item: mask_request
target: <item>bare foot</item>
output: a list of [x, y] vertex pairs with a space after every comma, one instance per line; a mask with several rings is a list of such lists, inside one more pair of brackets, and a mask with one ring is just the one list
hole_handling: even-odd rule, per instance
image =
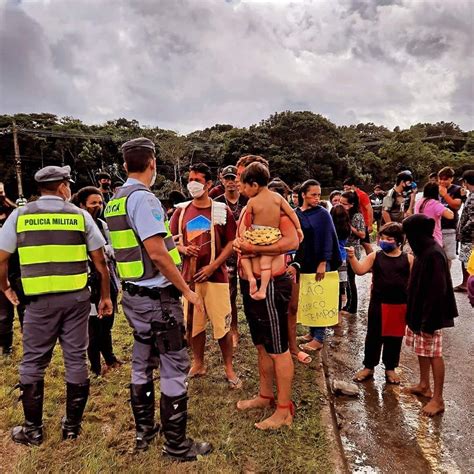
[[354, 376], [353, 379], [356, 382], [363, 382], [369, 379], [373, 379], [374, 370], [366, 368], [359, 370]]
[[312, 341], [313, 339], [313, 337], [308, 332], [308, 334], [301, 336], [297, 337], [297, 341], [307, 343]]
[[250, 295], [252, 295], [257, 292], [258, 288], [257, 287], [257, 283], [255, 278], [251, 279], [249, 279], [249, 291]]
[[245, 410], [260, 408], [265, 408], [269, 406], [274, 402], [274, 398], [263, 398], [258, 394], [255, 398], [246, 400], [239, 400], [237, 403], [237, 409], [244, 411]]
[[385, 372], [386, 382], [390, 384], [399, 385], [400, 383], [400, 378], [396, 372], [394, 371], [396, 370], [386, 370]]
[[275, 430], [280, 428], [284, 426], [291, 426], [293, 421], [293, 417], [290, 409], [287, 408], [283, 409], [277, 409], [271, 416], [260, 422], [255, 424], [255, 428], [262, 430]]
[[404, 387], [403, 390], [406, 393], [408, 393], [425, 397], [430, 398], [432, 397], [432, 392], [430, 388], [430, 387], [423, 386], [420, 384], [416, 384], [418, 385], [407, 386], [409, 387]]
[[229, 380], [234, 380], [238, 378], [238, 377], [235, 371], [234, 370], [232, 365], [229, 367], [224, 367], [225, 375], [226, 373], [226, 378]]
[[207, 369], [203, 366], [195, 366], [193, 365], [188, 373], [188, 378], [198, 377], [205, 376], [207, 372]]
[[262, 290], [258, 290], [258, 291], [252, 294], [251, 293], [251, 298], [255, 300], [262, 300], [266, 299], [266, 292]]
[[443, 400], [439, 400], [431, 399], [422, 409], [422, 414], [431, 417], [435, 416], [444, 412], [445, 408], [444, 402]]

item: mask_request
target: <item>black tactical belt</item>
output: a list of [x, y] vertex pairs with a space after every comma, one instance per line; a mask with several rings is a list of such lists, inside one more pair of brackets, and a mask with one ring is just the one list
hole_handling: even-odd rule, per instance
[[122, 286], [124, 291], [128, 292], [131, 296], [135, 296], [148, 297], [154, 300], [160, 300], [163, 296], [168, 295], [175, 299], [179, 299], [181, 293], [174, 285], [170, 285], [166, 287], [160, 288], [157, 287], [151, 288], [140, 286], [129, 282], [125, 282]]

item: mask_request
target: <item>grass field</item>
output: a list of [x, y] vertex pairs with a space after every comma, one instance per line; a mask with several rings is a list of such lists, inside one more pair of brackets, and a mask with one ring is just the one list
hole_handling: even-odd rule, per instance
[[10, 427], [22, 422], [23, 416], [21, 403], [17, 402], [19, 391], [11, 391], [18, 380], [18, 368], [21, 352], [19, 324], [15, 325], [15, 351], [13, 357], [0, 360], [0, 472], [36, 473], [41, 472], [134, 472], [157, 472], [178, 473], [184, 472], [253, 473], [324, 473], [332, 471], [327, 445], [319, 414], [321, 396], [315, 385], [316, 360], [308, 368], [296, 363], [294, 394], [297, 411], [293, 427], [274, 432], [261, 432], [253, 427], [254, 422], [262, 419], [270, 413], [260, 410], [242, 413], [235, 410], [235, 402], [242, 397], [250, 397], [257, 393], [256, 351], [253, 347], [242, 314], [240, 323], [242, 337], [235, 359], [236, 368], [244, 380], [244, 388], [240, 391], [229, 391], [225, 382], [217, 344], [211, 340], [207, 347], [208, 375], [204, 378], [192, 380], [190, 384], [190, 402], [189, 433], [193, 438], [211, 441], [215, 451], [209, 456], [187, 465], [170, 463], [161, 458], [161, 438], [156, 441], [146, 453], [136, 455], [132, 453], [134, 442], [134, 426], [129, 401], [129, 388], [132, 335], [122, 314], [116, 317], [113, 333], [116, 353], [125, 363], [123, 367], [91, 382], [91, 395], [86, 408], [82, 434], [77, 441], [62, 442], [60, 438], [60, 420], [63, 415], [65, 398], [64, 373], [61, 350], [57, 345], [46, 378], [44, 413], [45, 441], [40, 448], [29, 448], [17, 445], [10, 440]]

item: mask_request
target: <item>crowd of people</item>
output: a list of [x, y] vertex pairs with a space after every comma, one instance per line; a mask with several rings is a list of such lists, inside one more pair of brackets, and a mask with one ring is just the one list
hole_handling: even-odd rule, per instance
[[[155, 143], [145, 137], [124, 142], [122, 149], [127, 181], [113, 184], [106, 172], [98, 176], [99, 187], [87, 186], [72, 196], [70, 167], [47, 166], [34, 174], [41, 197], [20, 207], [6, 198], [2, 184], [0, 190], [0, 345], [3, 355], [12, 353], [14, 305], [22, 323], [23, 355], [19, 369], [21, 396], [26, 421], [12, 430], [13, 442], [38, 446], [43, 440], [44, 375], [58, 339], [62, 348], [66, 373], [66, 413], [62, 422], [63, 439], [77, 438], [89, 394], [90, 376], [104, 376], [124, 363], [114, 355], [112, 329], [121, 294], [121, 306], [134, 335], [130, 397], [136, 429], [136, 451], [146, 450], [160, 431], [164, 436], [163, 454], [176, 461], [191, 461], [212, 451], [210, 443], [190, 439], [186, 434], [188, 397], [187, 388], [191, 378], [206, 376], [206, 332], [209, 321], [220, 348], [225, 379], [230, 390], [246, 389], [232, 358], [239, 346], [237, 298], [240, 288], [245, 316], [258, 357], [259, 391], [253, 398], [239, 400], [236, 407], [240, 411], [273, 407], [273, 414], [254, 425], [262, 431], [291, 425], [296, 412], [292, 399], [293, 359], [307, 365], [325, 343], [326, 327], [309, 327], [307, 333], [297, 339], [297, 317], [301, 275], [310, 275], [321, 282], [329, 271], [339, 272], [339, 318], [358, 313], [357, 275], [373, 273], [363, 367], [353, 377], [361, 383], [372, 377], [382, 355], [387, 384], [399, 384], [398, 364], [404, 337], [419, 359], [421, 381], [405, 390], [429, 398], [422, 411], [431, 417], [444, 411], [443, 386], [442, 328], [453, 326], [457, 312], [454, 291], [468, 292], [474, 304], [472, 251], [474, 240], [474, 169], [463, 172], [462, 187], [453, 183], [454, 171], [447, 167], [429, 176], [421, 198], [410, 170], [399, 172], [392, 188], [386, 192], [378, 184], [368, 196], [351, 176], [345, 180], [341, 190], [333, 190], [324, 202], [320, 183], [313, 178], [291, 189], [279, 178], [272, 178], [268, 161], [261, 156], [247, 155], [220, 170], [217, 185], [208, 164], [192, 164], [186, 179], [190, 200], [175, 190], [163, 204], [151, 191], [157, 175]], [[463, 265], [463, 282], [453, 290], [449, 267], [458, 254]], [[155, 420], [154, 370], [160, 367], [160, 426]]]

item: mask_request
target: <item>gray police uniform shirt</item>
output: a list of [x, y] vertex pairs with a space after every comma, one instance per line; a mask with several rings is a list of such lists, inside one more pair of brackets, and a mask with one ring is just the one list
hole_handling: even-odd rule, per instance
[[[17, 248], [17, 231], [16, 233], [18, 213], [24, 208], [16, 208], [8, 218], [4, 225], [0, 230], [0, 250], [13, 254]], [[85, 231], [86, 243], [88, 251], [93, 251], [102, 248], [106, 243], [101, 233], [90, 214], [87, 211], [80, 209], [85, 218]], [[62, 209], [63, 199], [57, 196], [41, 196], [37, 202], [39, 207], [46, 212], [54, 212]]]
[[[167, 233], [165, 222], [166, 217], [161, 203], [158, 198], [151, 193], [138, 190], [130, 195], [127, 201], [127, 214], [132, 227], [142, 242], [148, 238], [155, 236], [165, 237]], [[149, 288], [154, 287], [162, 288], [170, 285], [169, 280], [160, 273], [152, 278], [144, 280], [130, 282], [135, 285], [142, 286]], [[142, 182], [133, 178], [128, 178], [123, 187], [139, 184], [143, 184]]]

